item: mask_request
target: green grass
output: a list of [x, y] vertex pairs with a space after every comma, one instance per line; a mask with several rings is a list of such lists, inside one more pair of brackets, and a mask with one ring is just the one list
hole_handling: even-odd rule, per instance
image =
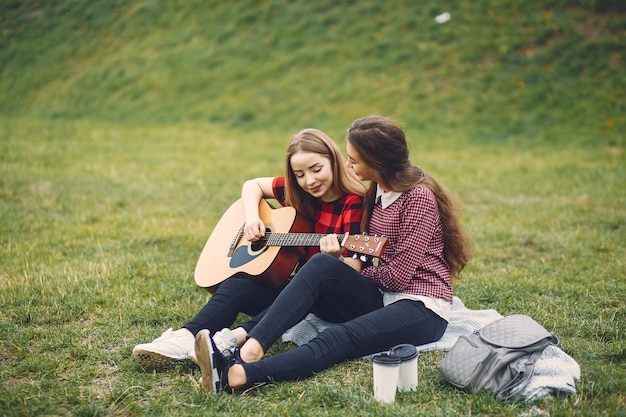
[[[234, 6], [226, 2], [189, 1], [185, 2], [138, 0], [93, 2], [87, 7], [79, 1], [36, 2], [23, 1], [3, 6], [2, 26], [3, 74], [1, 81], [0, 111], [9, 115], [28, 113], [54, 118], [94, 118], [112, 121], [126, 120], [174, 123], [193, 121], [254, 129], [270, 129], [277, 125], [291, 130], [313, 124], [325, 129], [345, 129], [346, 122], [368, 113], [389, 114], [405, 122], [416, 119], [429, 134], [458, 133], [480, 140], [504, 140], [521, 135], [527, 143], [622, 141], [624, 136], [606, 131], [624, 132], [626, 104], [617, 91], [625, 91], [623, 3], [599, 1], [594, 8], [582, 0], [557, 0], [526, 3], [485, 0], [463, 3], [395, 1], [331, 2], [238, 1]], [[446, 9], [454, 16], [448, 24], [437, 25], [432, 18]], [[579, 127], [564, 135], [563, 126]], [[592, 135], [580, 135], [580, 128]]]
[[[414, 161], [437, 176], [462, 201], [464, 222], [476, 245], [476, 257], [454, 289], [470, 308], [529, 314], [559, 336], [565, 349], [583, 368], [577, 397], [537, 402], [553, 416], [623, 415], [626, 407], [625, 323], [626, 319], [626, 208], [625, 102], [626, 18], [623, 4], [614, 1], [468, 2], [256, 2], [136, 1], [5, 1], [0, 9], [0, 416], [53, 415], [490, 415], [517, 416], [530, 409], [530, 404], [498, 402], [488, 394], [466, 394], [443, 383], [436, 368], [443, 354], [435, 351], [420, 355], [420, 386], [416, 393], [399, 394], [395, 405], [385, 407], [373, 401], [371, 362], [355, 361], [336, 366], [308, 380], [273, 384], [238, 396], [207, 396], [198, 385], [199, 370], [189, 362], [162, 372], [146, 372], [131, 359], [132, 347], [188, 320], [206, 302], [208, 294], [193, 283], [194, 265], [213, 226], [249, 177], [282, 174], [284, 149], [291, 134], [303, 127], [321, 127], [342, 145], [345, 129], [354, 118], [375, 112], [395, 117], [406, 126]], [[453, 19], [445, 25], [434, 24], [433, 17], [449, 10]], [[278, 343], [271, 353], [290, 348]]]

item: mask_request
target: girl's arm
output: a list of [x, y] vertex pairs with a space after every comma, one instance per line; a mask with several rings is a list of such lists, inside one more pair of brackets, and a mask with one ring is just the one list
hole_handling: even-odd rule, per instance
[[274, 198], [272, 184], [275, 177], [261, 177], [246, 181], [242, 187], [241, 197], [244, 209], [246, 224], [244, 230], [246, 238], [250, 241], [255, 241], [264, 236], [266, 228], [260, 217], [258, 208], [260, 201], [264, 198]]
[[330, 234], [325, 236], [320, 239], [320, 252], [325, 253], [342, 260], [345, 263], [357, 271], [360, 272], [362, 268], [362, 263], [360, 259], [355, 259], [351, 257], [343, 257], [342, 254], [344, 252], [344, 248], [340, 246], [339, 240], [343, 238], [344, 235]]
[[[361, 196], [351, 195], [347, 199], [341, 215], [342, 225], [342, 231], [351, 235], [361, 234], [360, 224], [363, 208]], [[361, 272], [363, 263], [357, 256], [356, 258], [349, 256], [343, 257], [343, 254], [347, 252], [344, 248], [339, 245], [339, 240], [343, 239], [343, 235], [335, 234], [328, 239], [324, 238], [320, 241], [320, 251], [341, 259], [348, 265], [357, 271]]]
[[[346, 205], [343, 214], [344, 231], [352, 235], [361, 234], [361, 220], [363, 212], [363, 202], [361, 196], [353, 196], [350, 203]], [[363, 267], [363, 263], [358, 257], [346, 256], [343, 261], [357, 271], [361, 272]]]

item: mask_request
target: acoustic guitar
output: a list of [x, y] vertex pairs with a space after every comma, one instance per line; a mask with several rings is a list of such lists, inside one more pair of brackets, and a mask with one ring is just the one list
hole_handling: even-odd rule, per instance
[[[274, 287], [282, 285], [295, 269], [304, 253], [304, 247], [317, 246], [324, 234], [306, 233], [311, 231], [310, 223], [297, 214], [293, 207], [272, 208], [266, 200], [261, 200], [259, 207], [259, 214], [267, 229], [264, 237], [254, 242], [247, 241], [244, 235], [245, 218], [242, 200], [237, 200], [229, 208], [217, 223], [203, 249], [196, 266], [194, 276], [196, 284], [207, 289], [212, 293], [216, 290], [220, 283], [231, 277], [243, 277]], [[338, 236], [340, 245], [348, 250], [373, 257], [380, 257], [388, 238], [377, 236], [362, 235]]]

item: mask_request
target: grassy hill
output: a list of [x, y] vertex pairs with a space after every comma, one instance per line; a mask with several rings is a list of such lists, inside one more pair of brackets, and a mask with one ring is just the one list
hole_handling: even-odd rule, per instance
[[[425, 131], [440, 134], [461, 133], [469, 138], [501, 140], [521, 136], [526, 142], [555, 143], [565, 128], [569, 133], [567, 141], [615, 142], [624, 137], [626, 102], [620, 91], [626, 91], [624, 3], [617, 1], [572, 1], [504, 2], [485, 0], [468, 2], [360, 1], [265, 2], [167, 1], [111, 1], [84, 2], [80, 1], [6, 1], [2, 7], [0, 112], [11, 115], [33, 114], [53, 118], [78, 118], [141, 123], [173, 123], [195, 121], [251, 129], [294, 129], [305, 125], [340, 126], [363, 114], [378, 113], [413, 123]], [[451, 13], [451, 21], [438, 25], [433, 18], [443, 12]]]
[[[436, 370], [443, 352], [420, 354], [418, 392], [398, 394], [395, 406], [381, 406], [372, 398], [372, 362], [357, 360], [336, 366], [305, 381], [271, 384], [237, 396], [209, 396], [200, 389], [198, 368], [188, 361], [161, 372], [146, 372], [131, 359], [132, 348], [188, 321], [207, 300], [207, 292], [193, 283], [194, 264], [216, 221], [239, 193], [244, 179], [282, 173], [286, 140], [301, 127], [323, 128], [343, 146], [345, 129], [354, 118], [378, 112], [405, 124], [414, 161], [439, 178], [461, 200], [463, 221], [476, 246], [475, 257], [453, 289], [469, 308], [528, 314], [555, 333], [583, 371], [575, 397], [548, 399], [532, 404], [556, 417], [622, 415], [626, 405], [625, 333], [626, 329], [626, 93], [626, 4], [621, 0], [303, 1], [7, 0], [0, 2], [0, 416], [63, 415], [127, 415], [454, 416], [485, 415], [518, 417], [532, 412], [530, 403], [497, 401], [487, 393], [467, 394], [444, 383]], [[441, 25], [434, 18], [446, 11], [452, 16]], [[269, 353], [291, 348], [278, 342]]]

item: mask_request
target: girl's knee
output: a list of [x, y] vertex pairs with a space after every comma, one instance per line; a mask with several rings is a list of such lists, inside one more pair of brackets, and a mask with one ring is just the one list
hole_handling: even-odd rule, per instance
[[296, 275], [295, 278], [306, 279], [316, 278], [315, 277], [328, 275], [329, 272], [336, 270], [338, 260], [332, 256], [324, 253], [317, 253], [309, 260], [305, 264]]

